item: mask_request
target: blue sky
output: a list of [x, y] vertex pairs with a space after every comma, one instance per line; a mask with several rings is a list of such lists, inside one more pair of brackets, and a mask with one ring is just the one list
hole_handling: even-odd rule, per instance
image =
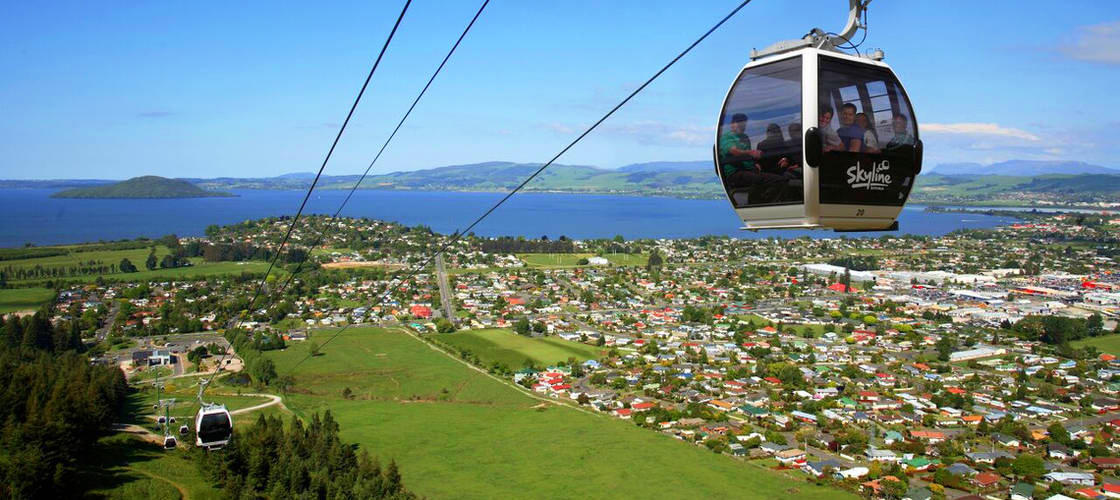
[[[147, 174], [181, 177], [266, 176], [316, 169], [400, 9], [399, 1], [347, 3], [277, 2], [16, 2], [5, 6], [0, 29], [0, 178], [123, 178]], [[1071, 159], [1119, 167], [1120, 14], [1112, 1], [877, 2], [871, 3], [869, 36], [863, 48], [883, 48], [914, 102], [930, 164], [964, 161], [988, 163], [1010, 159]], [[609, 1], [534, 2], [494, 0], [374, 170], [384, 172], [493, 160], [540, 162], [548, 159], [579, 132], [738, 3], [732, 0], [699, 2]], [[847, 17], [845, 0], [755, 1], [566, 156], [561, 163], [615, 167], [640, 161], [708, 159], [720, 101], [752, 48], [800, 36], [813, 26], [837, 32]], [[326, 173], [360, 173], [478, 6], [477, 2], [415, 0]]]

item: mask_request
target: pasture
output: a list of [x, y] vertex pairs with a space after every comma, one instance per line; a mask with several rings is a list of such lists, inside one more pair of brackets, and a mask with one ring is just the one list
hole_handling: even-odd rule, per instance
[[1100, 352], [1115, 355], [1120, 355], [1120, 334], [1112, 334], [1082, 339], [1071, 342], [1072, 346], [1079, 348], [1090, 346], [1096, 347]]
[[[267, 269], [267, 262], [260, 261], [244, 262], [207, 262], [201, 258], [190, 258], [191, 266], [174, 268], [147, 270], [145, 264], [151, 248], [79, 251], [84, 245], [70, 245], [55, 247], [35, 247], [47, 250], [56, 249], [70, 252], [65, 254], [40, 257], [0, 261], [0, 270], [6, 274], [6, 279], [11, 283], [24, 285], [44, 282], [48, 280], [89, 282], [98, 277], [126, 281], [134, 281], [166, 279], [196, 279], [205, 277], [238, 274], [243, 272], [262, 273]], [[137, 268], [137, 272], [123, 273], [118, 270], [109, 270], [109, 266], [117, 266], [126, 258]], [[166, 246], [154, 245], [157, 262], [170, 253]], [[58, 274], [49, 274], [54, 270]]]
[[[793, 497], [802, 498], [852, 498], [847, 492], [810, 485], [801, 474], [783, 475], [751, 463], [731, 459], [610, 417], [548, 404], [496, 380], [398, 330], [356, 328], [348, 330], [322, 349], [324, 354], [305, 360], [294, 373], [291, 368], [307, 356], [304, 348], [268, 352], [281, 375], [295, 376], [295, 390], [284, 403], [301, 417], [329, 409], [340, 423], [343, 440], [357, 442], [384, 462], [394, 458], [400, 465], [406, 487], [428, 498], [527, 498], [647, 497], [680, 498], [728, 497], [743, 498]], [[353, 399], [343, 399], [342, 389], [350, 387]]]
[[484, 364], [489, 365], [493, 362], [501, 363], [515, 370], [525, 365], [527, 359], [537, 366], [549, 366], [573, 357], [580, 361], [599, 358], [604, 351], [600, 348], [576, 342], [571, 342], [555, 337], [528, 337], [519, 335], [507, 329], [483, 329], [479, 330], [465, 330], [450, 334], [436, 334], [432, 337], [463, 350], [467, 350], [477, 356]]
[[35, 310], [51, 301], [54, 296], [53, 290], [45, 288], [20, 288], [16, 289], [0, 289], [0, 314], [5, 314], [10, 312]]

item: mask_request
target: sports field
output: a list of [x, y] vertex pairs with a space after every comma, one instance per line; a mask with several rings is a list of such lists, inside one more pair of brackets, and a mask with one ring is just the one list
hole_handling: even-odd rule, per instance
[[[330, 409], [341, 424], [342, 439], [357, 442], [384, 461], [395, 459], [400, 464], [405, 486], [428, 498], [598, 498], [643, 497], [666, 498], [854, 498], [839, 490], [811, 486], [801, 474], [783, 475], [754, 464], [737, 461], [607, 416], [543, 403], [445, 355], [419, 340], [397, 330], [357, 328], [348, 330], [323, 349], [323, 355], [305, 360], [294, 374], [290, 368], [307, 355], [303, 348], [269, 352], [281, 375], [292, 374], [296, 380], [295, 392], [284, 403], [299, 415]], [[354, 394], [353, 400], [343, 399], [340, 392], [348, 386]]]
[[480, 330], [466, 330], [450, 334], [435, 334], [433, 337], [464, 350], [468, 350], [488, 365], [493, 362], [503, 363], [514, 370], [523, 367], [527, 358], [538, 366], [549, 366], [574, 356], [579, 361], [600, 358], [603, 349], [576, 342], [571, 342], [555, 337], [541, 337], [537, 338], [522, 336], [507, 329], [482, 329]]
[[[578, 262], [582, 259], [587, 259], [595, 256], [595, 254], [587, 253], [523, 253], [515, 255], [531, 267], [549, 268], [582, 267]], [[614, 266], [645, 266], [648, 260], [648, 255], [636, 255], [616, 253], [611, 253], [602, 255]]]
[[18, 311], [35, 310], [47, 303], [54, 297], [54, 292], [46, 288], [19, 288], [17, 289], [0, 289], [0, 314]]

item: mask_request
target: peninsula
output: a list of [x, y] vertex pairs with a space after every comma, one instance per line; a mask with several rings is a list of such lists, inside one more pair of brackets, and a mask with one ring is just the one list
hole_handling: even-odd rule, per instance
[[159, 199], [182, 198], [220, 197], [237, 196], [227, 192], [207, 191], [185, 180], [179, 179], [172, 179], [156, 176], [141, 176], [112, 184], [97, 186], [69, 189], [53, 194], [52, 198], [112, 199]]

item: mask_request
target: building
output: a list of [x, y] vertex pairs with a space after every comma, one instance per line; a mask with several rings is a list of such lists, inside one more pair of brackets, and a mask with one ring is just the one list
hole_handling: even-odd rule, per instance
[[950, 354], [950, 361], [955, 362], [1003, 355], [1007, 353], [1006, 349], [1002, 347], [984, 346], [979, 346], [973, 349], [955, 352]]

